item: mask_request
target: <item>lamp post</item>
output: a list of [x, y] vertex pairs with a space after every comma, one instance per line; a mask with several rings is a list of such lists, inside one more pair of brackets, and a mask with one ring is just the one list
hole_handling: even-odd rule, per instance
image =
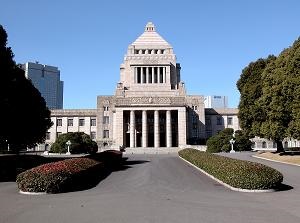
[[231, 148], [230, 153], [235, 153], [235, 150], [233, 148], [235, 141], [236, 140], [232, 139], [229, 141], [231, 145]]
[[68, 151], [66, 154], [67, 155], [71, 155], [70, 150], [70, 145], [72, 144], [70, 140], [69, 139], [66, 143]]
[[10, 147], [7, 139], [6, 138], [7, 147], [8, 151], [10, 151]]

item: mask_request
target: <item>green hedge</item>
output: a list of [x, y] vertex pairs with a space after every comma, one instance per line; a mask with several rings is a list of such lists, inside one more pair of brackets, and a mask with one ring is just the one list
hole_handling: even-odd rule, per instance
[[46, 164], [28, 170], [19, 174], [16, 181], [20, 190], [26, 192], [39, 192], [56, 193], [70, 191], [83, 187], [90, 183], [94, 180], [96, 174], [99, 175], [99, 171], [102, 166], [101, 162], [88, 158], [74, 158]]
[[278, 171], [262, 164], [246, 161], [239, 160], [199, 151], [194, 149], [185, 149], [180, 151], [179, 152], [179, 156], [188, 161], [192, 163], [206, 172], [220, 180], [232, 186], [232, 187], [253, 190], [259, 190], [275, 188], [280, 185], [283, 180], [283, 175]]

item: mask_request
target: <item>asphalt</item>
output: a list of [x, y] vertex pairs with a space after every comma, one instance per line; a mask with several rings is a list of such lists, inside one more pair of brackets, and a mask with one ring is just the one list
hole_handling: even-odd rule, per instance
[[[283, 172], [285, 179], [284, 183], [291, 186], [288, 190], [270, 193], [244, 193], [231, 191], [212, 180], [181, 160], [175, 155], [153, 155], [126, 155], [128, 159], [125, 166], [120, 170], [113, 172], [103, 180], [95, 187], [89, 190], [68, 193], [33, 196], [19, 194], [15, 183], [11, 182], [0, 183], [0, 223], [7, 223], [23, 222], [38, 223], [55, 222], [59, 223], [70, 222], [99, 222], [103, 223], [108, 222], [116, 223], [121, 222], [131, 223], [156, 222], [171, 223], [196, 222], [232, 222], [241, 222], [245, 223], [249, 222], [296, 223], [300, 222], [300, 167], [274, 163], [255, 159], [260, 162], [267, 163]], [[242, 159], [251, 159], [249, 154], [236, 154], [232, 155]]]

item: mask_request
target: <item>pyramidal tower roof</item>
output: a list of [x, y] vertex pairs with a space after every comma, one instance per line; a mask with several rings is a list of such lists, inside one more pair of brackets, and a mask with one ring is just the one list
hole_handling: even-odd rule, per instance
[[152, 46], [159, 46], [171, 48], [171, 45], [165, 40], [156, 32], [154, 24], [152, 22], [148, 22], [145, 28], [145, 29], [144, 33], [137, 38], [132, 44], [132, 45], [141, 47]]

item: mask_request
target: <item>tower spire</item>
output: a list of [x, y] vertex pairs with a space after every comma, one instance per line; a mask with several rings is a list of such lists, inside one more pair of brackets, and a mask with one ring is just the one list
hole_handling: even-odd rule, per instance
[[152, 22], [148, 22], [145, 28], [145, 32], [155, 32], [155, 27], [153, 23]]

